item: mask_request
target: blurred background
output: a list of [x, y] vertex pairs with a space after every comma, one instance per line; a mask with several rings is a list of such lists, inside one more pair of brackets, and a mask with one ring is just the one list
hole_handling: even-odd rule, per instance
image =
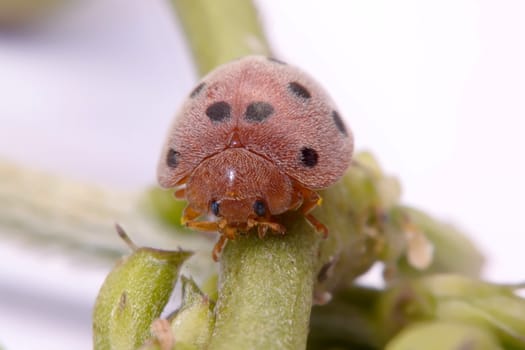
[[[257, 0], [261, 18], [277, 57], [306, 69], [329, 90], [355, 134], [357, 150], [372, 150], [388, 173], [397, 174], [402, 183], [404, 201], [456, 225], [471, 236], [489, 258], [484, 275], [491, 281], [512, 282], [524, 281], [524, 230], [521, 222], [525, 192], [525, 64], [525, 3], [519, 0], [489, 1], [338, 1], [324, 2], [297, 0], [281, 1]], [[11, 0], [0, 0], [0, 10], [9, 15], [0, 15], [0, 158], [83, 181], [125, 190], [139, 189], [154, 183], [156, 163], [167, 128], [179, 104], [198, 79], [183, 36], [167, 0], [95, 0], [87, 1], [47, 0], [43, 12], [6, 12]], [[97, 292], [110, 266], [62, 257], [58, 251], [41, 251], [0, 238], [0, 345], [8, 349], [91, 349], [91, 308]]]

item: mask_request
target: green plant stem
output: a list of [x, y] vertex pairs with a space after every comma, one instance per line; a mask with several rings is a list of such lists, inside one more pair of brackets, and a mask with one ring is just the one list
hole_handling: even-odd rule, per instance
[[95, 252], [96, 256], [109, 257], [112, 261], [116, 257], [120, 257], [126, 250], [115, 233], [113, 226], [115, 221], [125, 221], [124, 225], [129, 224], [128, 219], [135, 217], [138, 194], [121, 193], [92, 185], [80, 183], [38, 171], [34, 171], [6, 161], [0, 161], [0, 233], [11, 239], [16, 239], [29, 242], [53, 244], [68, 247], [71, 253], [75, 254], [82, 251]]
[[[197, 252], [188, 265], [196, 281], [202, 281], [215, 271], [215, 265], [210, 258], [210, 251], [214, 242], [207, 237], [199, 234], [185, 232], [177, 228], [166, 225], [159, 208], [157, 192], [147, 191], [127, 192], [87, 183], [80, 182], [39, 171], [35, 171], [0, 159], [0, 237], [41, 249], [47, 247], [61, 248], [61, 254], [77, 259], [80, 254], [84, 259], [111, 263], [128, 251], [115, 232], [114, 224], [118, 223], [122, 225], [138, 245], [173, 248], [182, 247]], [[175, 207], [185, 204], [171, 200]]]
[[304, 221], [295, 217], [285, 236], [270, 236], [262, 240], [255, 235], [248, 235], [228, 243], [221, 260], [221, 273], [219, 297], [216, 308], [216, 323], [209, 349], [298, 349], [305, 348], [308, 331], [309, 317], [311, 308], [318, 247], [320, 238]]
[[248, 0], [171, 0], [174, 6], [185, 33], [200, 75], [204, 75], [217, 66], [242, 56], [253, 54], [270, 55], [270, 49], [258, 20], [258, 15], [252, 2]]

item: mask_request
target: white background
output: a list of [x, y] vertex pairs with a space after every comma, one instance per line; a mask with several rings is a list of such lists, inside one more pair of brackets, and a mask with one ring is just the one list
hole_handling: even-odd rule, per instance
[[[525, 198], [525, 162], [523, 155], [525, 143], [525, 1], [503, 1], [270, 1], [258, 0], [262, 18], [278, 57], [308, 70], [330, 91], [355, 135], [358, 149], [372, 149], [386, 170], [401, 177], [405, 202], [422, 208], [442, 219], [456, 223], [478, 243], [490, 259], [484, 274], [493, 281], [524, 281], [523, 202]], [[95, 0], [81, 2], [29, 32], [0, 34], [0, 156], [71, 177], [128, 189], [153, 184], [156, 161], [167, 127], [176, 108], [197, 79], [184, 42], [164, 0]], [[0, 242], [0, 343], [12, 349], [91, 349], [90, 308], [108, 267], [83, 266], [48, 254], [35, 252], [7, 242]]]

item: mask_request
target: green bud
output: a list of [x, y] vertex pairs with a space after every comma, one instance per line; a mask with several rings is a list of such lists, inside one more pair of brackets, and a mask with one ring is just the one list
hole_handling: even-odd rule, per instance
[[478, 307], [487, 315], [492, 316], [491, 326], [501, 339], [503, 344], [521, 348], [525, 348], [525, 299], [514, 295], [506, 295], [498, 294], [484, 298], [477, 298], [472, 300], [472, 304]]
[[204, 294], [208, 296], [209, 299], [215, 302], [218, 298], [218, 275], [216, 274], [212, 274], [211, 276], [206, 279], [202, 285], [201, 289]]
[[438, 274], [421, 278], [418, 283], [436, 298], [468, 298], [489, 296], [498, 295], [514, 295], [513, 287], [509, 286], [490, 283], [475, 279], [460, 275], [450, 274]]
[[93, 318], [93, 335], [94, 349], [98, 350], [113, 349], [123, 350], [139, 348], [150, 335], [150, 327], [153, 320], [159, 317], [173, 290], [181, 265], [192, 253], [184, 251], [166, 251], [149, 248], [138, 248], [129, 256], [122, 259], [106, 278], [100, 290], [94, 307]]
[[399, 281], [394, 285], [382, 292], [374, 308], [375, 318], [378, 322], [382, 340], [389, 339], [400, 330], [410, 324], [432, 318], [434, 313], [435, 305], [435, 301], [427, 290], [416, 283], [409, 281]]
[[403, 330], [392, 340], [386, 346], [385, 350], [403, 350], [414, 349], [437, 350], [465, 349], [474, 350], [495, 350], [502, 349], [490, 332], [482, 328], [466, 324], [451, 322], [427, 322], [416, 324]]
[[347, 200], [351, 203], [354, 214], [366, 216], [371, 209], [386, 210], [398, 202], [400, 194], [400, 188], [399, 184], [395, 178], [384, 175], [379, 165], [373, 156], [367, 152], [362, 152], [355, 155], [354, 159], [356, 163], [351, 166], [343, 178], [344, 187], [348, 190], [351, 196]]
[[175, 343], [173, 335], [171, 329], [170, 324], [168, 320], [159, 318], [154, 320], [150, 328], [151, 330], [152, 337], [145, 342], [143, 346], [138, 349], [140, 350], [173, 350]]
[[214, 326], [214, 319], [213, 310], [214, 304], [207, 296], [203, 294], [193, 280], [182, 276], [183, 302], [181, 307], [175, 314], [170, 317], [172, 332], [176, 341], [176, 349], [183, 349], [187, 348], [204, 349], [208, 343]]
[[384, 250], [385, 240], [381, 225], [382, 213], [398, 200], [399, 192], [399, 186], [397, 180], [384, 175], [377, 162], [370, 153], [362, 152], [355, 156], [356, 163], [351, 166], [339, 183], [321, 192], [323, 199], [323, 204], [312, 212], [319, 221], [326, 224], [329, 230], [328, 239], [321, 241], [321, 253], [318, 261], [324, 265], [318, 267], [321, 273], [316, 284], [316, 295], [321, 295], [346, 285], [351, 285], [354, 279], [368, 270], [380, 257], [380, 253]]
[[421, 232], [432, 245], [433, 249], [432, 263], [423, 271], [416, 269], [405, 259], [401, 260], [397, 270], [404, 276], [421, 276], [422, 274], [441, 273], [454, 273], [474, 277], [478, 277], [485, 262], [485, 258], [478, 248], [468, 237], [451, 225], [439, 221], [421, 211], [407, 207], [399, 206], [394, 211], [396, 215], [402, 215], [408, 218], [412, 226]]
[[[459, 275], [447, 274], [439, 274], [412, 280], [406, 280], [394, 286], [386, 292], [382, 298], [378, 309], [382, 315], [382, 320], [399, 319], [400, 314], [399, 306], [413, 310], [422, 311], [409, 321], [413, 322], [424, 319], [431, 319], [454, 322], [459, 322], [472, 325], [480, 326], [497, 336], [499, 341], [507, 347], [525, 348], [525, 299], [518, 297], [515, 293], [516, 287], [507, 285], [499, 285]], [[427, 300], [427, 308], [422, 308], [424, 300]]]
[[494, 296], [457, 299], [446, 299], [438, 301], [436, 312], [436, 318], [446, 320], [450, 320], [466, 322], [483, 326], [498, 336], [502, 344], [514, 348], [525, 349], [525, 300], [519, 298], [502, 295], [492, 295]]

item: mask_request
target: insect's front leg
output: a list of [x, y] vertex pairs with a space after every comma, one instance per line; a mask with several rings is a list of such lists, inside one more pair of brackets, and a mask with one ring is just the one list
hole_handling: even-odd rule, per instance
[[228, 239], [225, 235], [220, 235], [219, 241], [216, 243], [213, 249], [212, 253], [212, 257], [215, 262], [218, 262], [219, 258], [220, 253], [221, 254], [224, 247]]
[[187, 206], [184, 210], [181, 220], [182, 224], [190, 228], [202, 231], [210, 232], [219, 230], [219, 226], [217, 222], [213, 221], [194, 221], [198, 218], [204, 214], [194, 209], [190, 206]]
[[212, 252], [212, 257], [215, 262], [217, 262], [222, 251], [228, 239], [233, 239], [234, 234], [230, 228], [226, 226], [226, 222], [224, 220], [214, 221], [194, 221], [198, 219], [202, 214], [189, 206], [185, 208], [181, 221], [184, 225], [188, 227], [199, 231], [210, 232], [219, 232], [220, 234], [218, 242], [215, 245]]
[[183, 214], [181, 218], [181, 223], [182, 225], [186, 225], [196, 219], [200, 216], [202, 215], [202, 213], [193, 209], [192, 207], [188, 206], [186, 206], [183, 212]]
[[211, 221], [190, 221], [185, 224], [185, 225], [190, 228], [201, 231], [210, 232], [214, 232], [218, 231], [218, 226], [217, 222]]
[[316, 231], [321, 233], [324, 239], [328, 236], [328, 230], [325, 225], [320, 222], [310, 213], [314, 208], [318, 206], [322, 203], [322, 199], [318, 193], [312, 190], [299, 186], [298, 189], [302, 195], [303, 201], [301, 206], [299, 209], [303, 214], [308, 221], [316, 230]]
[[222, 217], [217, 223], [218, 230], [220, 234], [219, 240], [215, 245], [213, 249], [212, 254], [213, 259], [217, 262], [222, 251], [227, 241], [235, 239], [238, 233], [238, 229], [234, 227], [229, 226], [227, 221]]

